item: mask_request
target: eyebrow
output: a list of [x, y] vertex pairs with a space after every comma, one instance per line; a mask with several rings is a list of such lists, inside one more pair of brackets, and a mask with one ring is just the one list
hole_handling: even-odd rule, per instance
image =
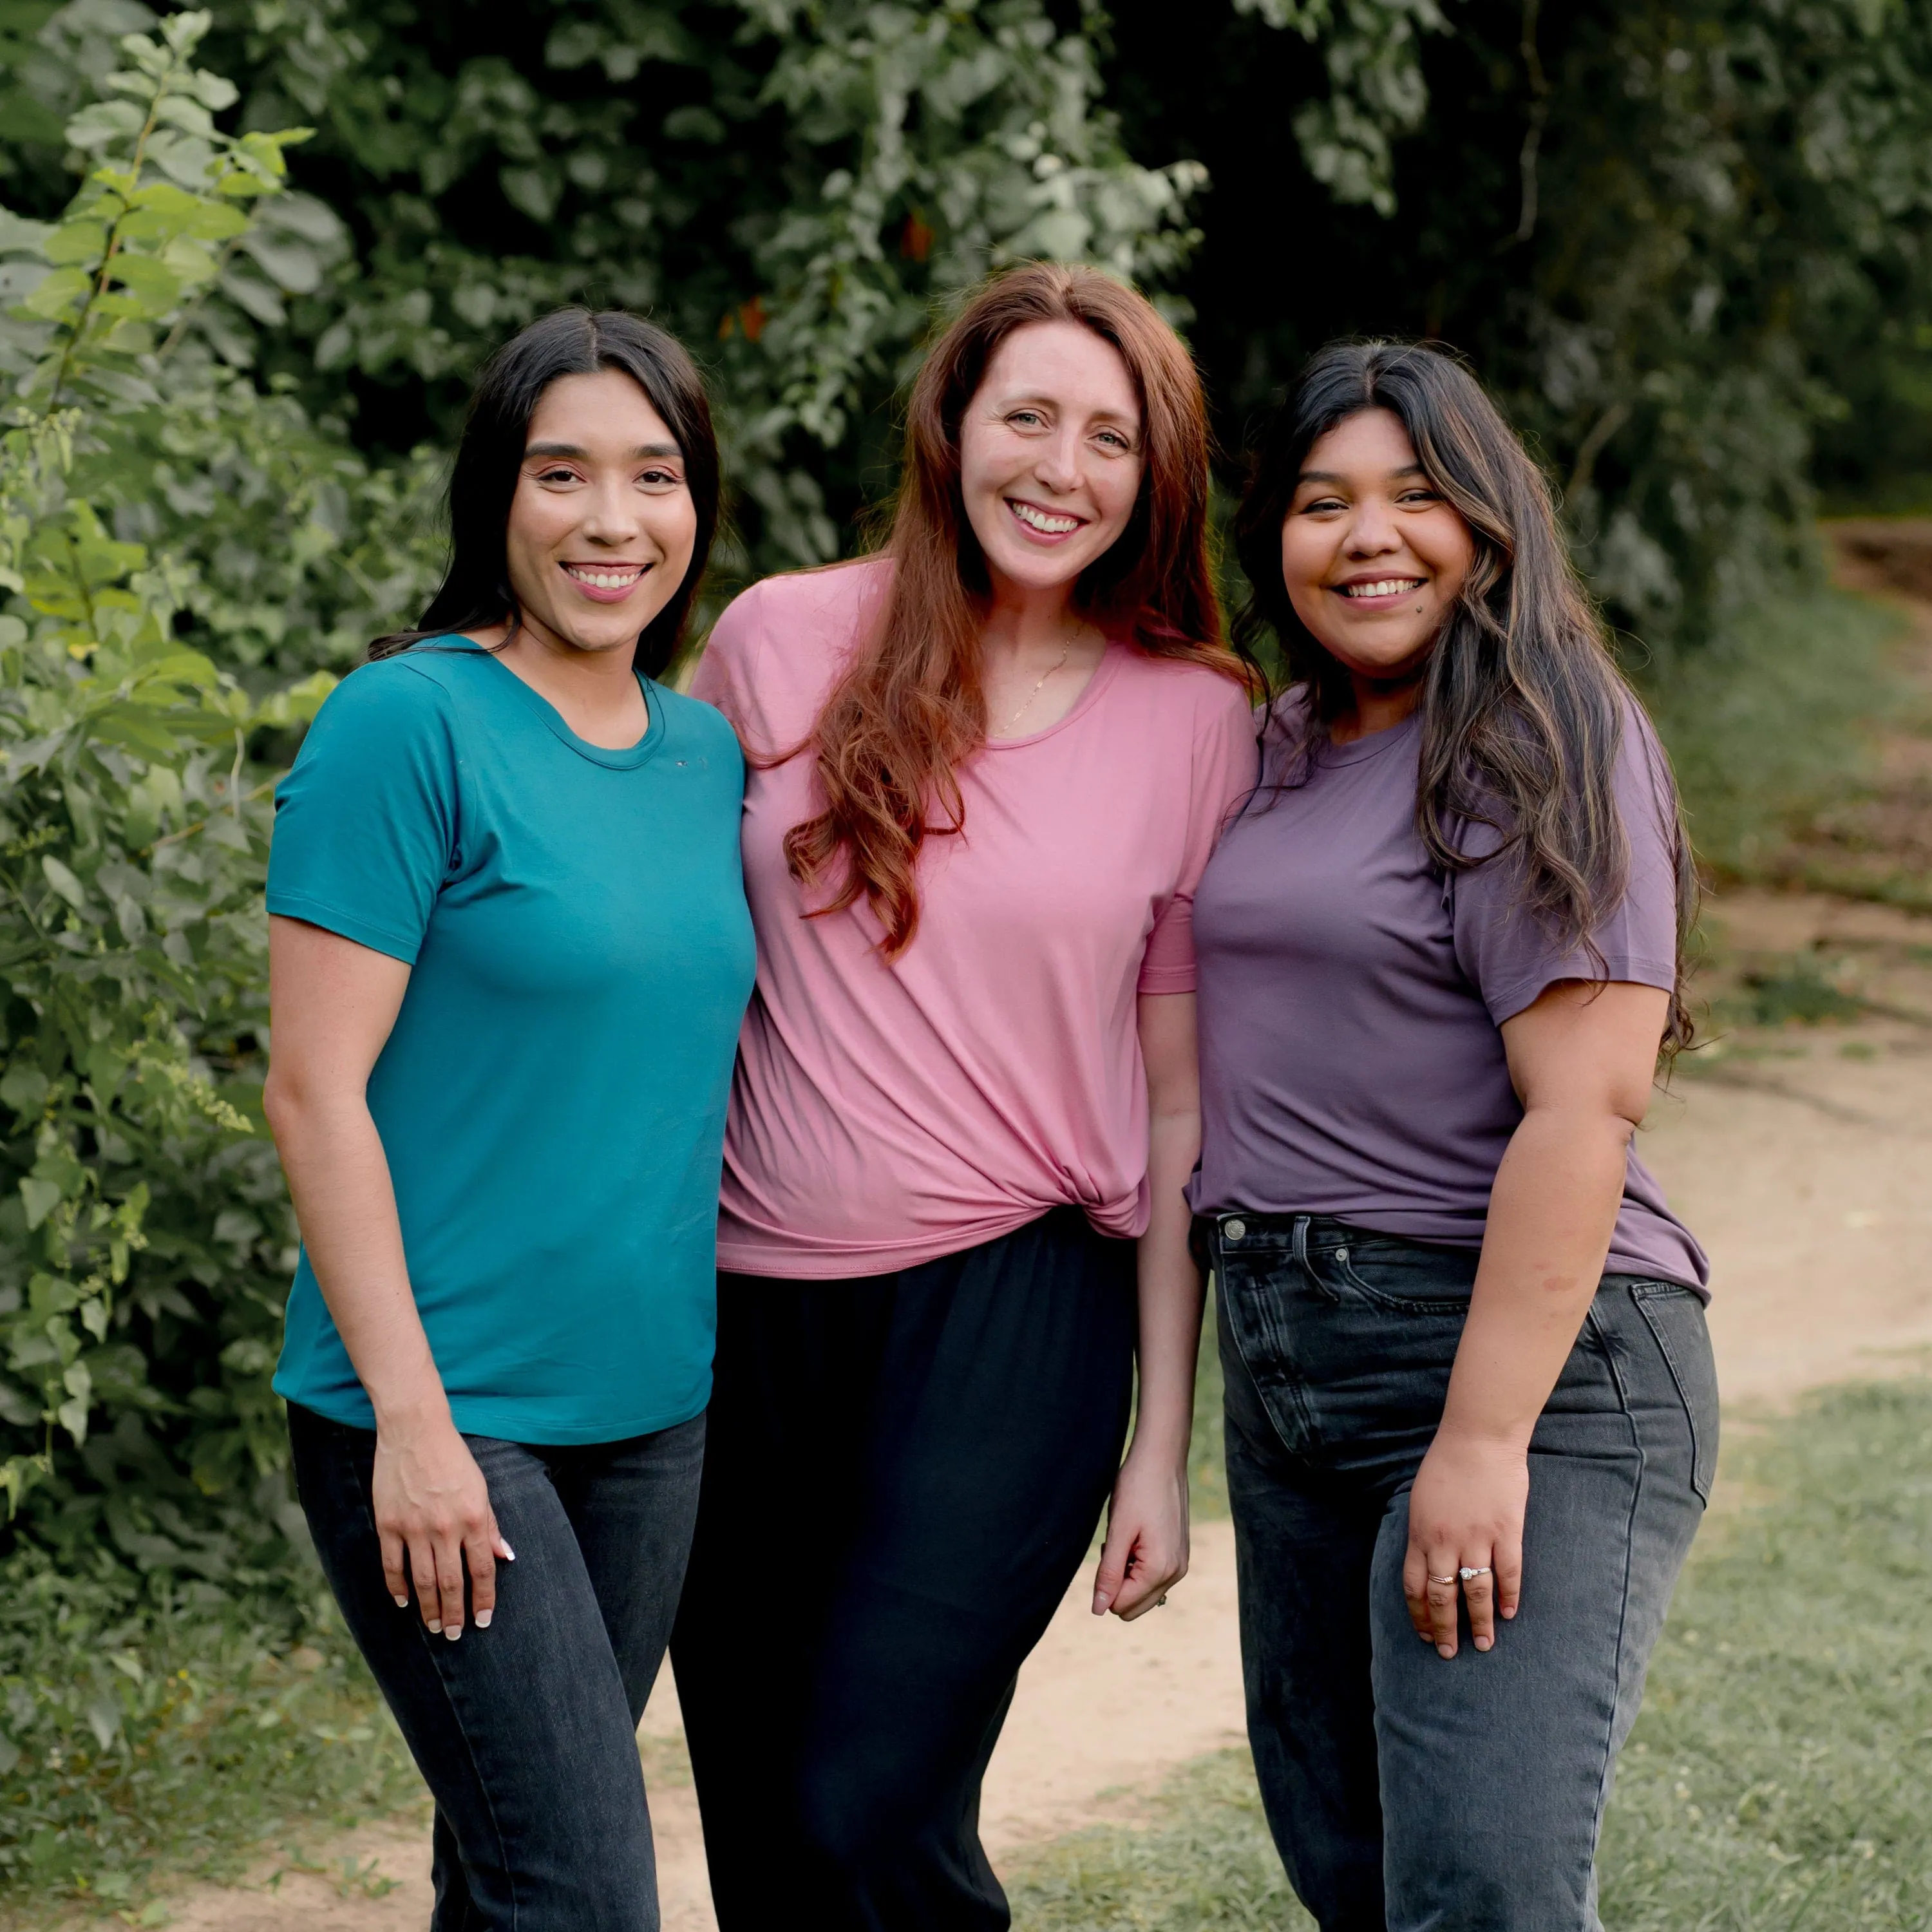
[[[1314, 482], [1345, 484], [1349, 480], [1340, 473], [1310, 470], [1301, 471], [1297, 480], [1298, 484]], [[1414, 476], [1426, 476], [1427, 472], [1418, 462], [1387, 473], [1390, 479]]]
[[[533, 442], [526, 446], [525, 458], [564, 458], [587, 459], [590, 453], [580, 446], [562, 442]], [[653, 443], [638, 446], [628, 453], [632, 459], [676, 458], [682, 454], [676, 443]]]

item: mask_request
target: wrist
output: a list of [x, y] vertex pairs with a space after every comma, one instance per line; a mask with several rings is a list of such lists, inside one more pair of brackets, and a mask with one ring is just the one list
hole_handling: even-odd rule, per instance
[[439, 1384], [434, 1387], [384, 1392], [369, 1390], [379, 1438], [392, 1446], [400, 1446], [453, 1429], [454, 1424], [446, 1396]]
[[1524, 1457], [1528, 1453], [1536, 1418], [1532, 1418], [1526, 1424], [1513, 1420], [1467, 1418], [1445, 1412], [1434, 1439], [1447, 1449], [1482, 1454]]

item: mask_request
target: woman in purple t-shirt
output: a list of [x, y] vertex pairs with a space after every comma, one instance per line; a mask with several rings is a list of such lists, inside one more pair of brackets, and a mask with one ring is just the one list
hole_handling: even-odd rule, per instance
[[1594, 1849], [1615, 1758], [1635, 1717], [1647, 1660], [1709, 1489], [1717, 1442], [1717, 1392], [1703, 1312], [1706, 1260], [1632, 1150], [1659, 1055], [1688, 1038], [1679, 961], [1695, 890], [1668, 766], [1568, 562], [1544, 481], [1474, 378], [1450, 358], [1418, 346], [1369, 343], [1324, 351], [1269, 432], [1237, 525], [1250, 638], [1273, 631], [1294, 682], [1267, 721], [1262, 785], [1221, 842], [1196, 898], [1204, 1144], [1192, 1197], [1217, 1270], [1250, 1733], [1268, 1816], [1294, 1886], [1326, 1932], [1595, 1932]]

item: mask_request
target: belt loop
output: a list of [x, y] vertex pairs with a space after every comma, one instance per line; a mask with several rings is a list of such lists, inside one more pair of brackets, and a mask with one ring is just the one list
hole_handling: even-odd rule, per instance
[[1309, 1214], [1298, 1214], [1294, 1218], [1292, 1256], [1296, 1264], [1305, 1270], [1308, 1266], [1306, 1238], [1312, 1218]]

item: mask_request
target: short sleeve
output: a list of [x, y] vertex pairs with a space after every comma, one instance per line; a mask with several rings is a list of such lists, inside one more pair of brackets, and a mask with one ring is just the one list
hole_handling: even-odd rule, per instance
[[1603, 980], [1671, 989], [1677, 977], [1676, 794], [1664, 753], [1647, 718], [1634, 701], [1628, 705], [1612, 788], [1629, 849], [1628, 884], [1623, 900], [1591, 935], [1595, 947], [1558, 944], [1535, 914], [1520, 904], [1516, 867], [1504, 860], [1484, 863], [1456, 875], [1450, 886], [1455, 950], [1459, 963], [1498, 1026], [1524, 1010], [1552, 985], [1565, 980]]
[[744, 670], [754, 623], [748, 592], [734, 599], [717, 620], [700, 654], [688, 687], [688, 695], [715, 708], [741, 734], [744, 728]]
[[1231, 681], [1217, 678], [1212, 700], [1197, 710], [1185, 839], [1181, 867], [1173, 890], [1158, 911], [1144, 950], [1137, 988], [1144, 994], [1180, 994], [1196, 991], [1197, 975], [1192, 921], [1194, 896], [1215, 845], [1238, 804], [1252, 791], [1258, 777], [1256, 720], [1244, 692]]
[[409, 964], [415, 963], [439, 892], [456, 860], [458, 818], [456, 756], [449, 697], [437, 682], [406, 663], [393, 659], [361, 668], [346, 678], [322, 706], [290, 771], [278, 789], [266, 894], [268, 912], [315, 925]]

